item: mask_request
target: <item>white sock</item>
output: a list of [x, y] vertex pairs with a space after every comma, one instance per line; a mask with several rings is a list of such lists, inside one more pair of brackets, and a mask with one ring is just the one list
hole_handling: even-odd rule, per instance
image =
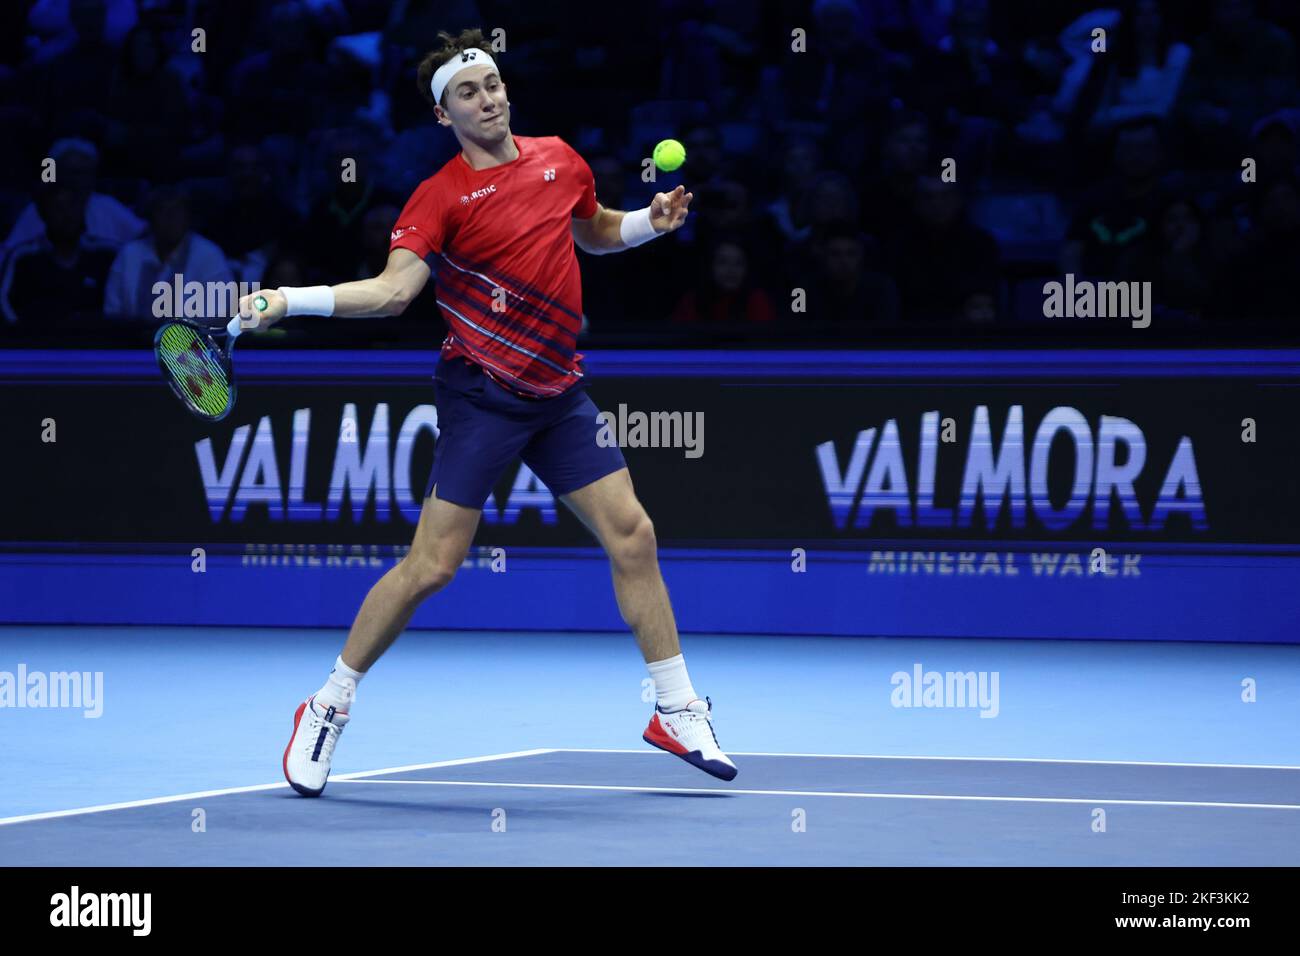
[[346, 665], [339, 655], [323, 687], [315, 696], [315, 702], [323, 712], [331, 706], [339, 713], [348, 713], [355, 697], [357, 685], [365, 673], [354, 670]]
[[655, 686], [658, 706], [665, 711], [673, 711], [680, 710], [697, 697], [689, 678], [683, 656], [679, 654], [671, 658], [648, 663], [648, 669]]

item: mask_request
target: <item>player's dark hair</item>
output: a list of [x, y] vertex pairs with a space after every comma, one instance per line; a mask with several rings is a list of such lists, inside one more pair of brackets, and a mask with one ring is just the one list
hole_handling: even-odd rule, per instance
[[445, 108], [448, 92], [444, 89], [441, 102], [436, 102], [432, 96], [431, 84], [434, 73], [454, 56], [472, 48], [480, 49], [491, 55], [493, 51], [485, 39], [481, 28], [464, 29], [456, 36], [440, 30], [437, 36], [442, 45], [426, 54], [420, 62], [417, 72], [417, 81], [420, 94], [431, 106], [439, 105]]

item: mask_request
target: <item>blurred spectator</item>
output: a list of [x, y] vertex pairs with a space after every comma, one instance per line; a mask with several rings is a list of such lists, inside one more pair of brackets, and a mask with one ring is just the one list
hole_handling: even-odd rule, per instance
[[1054, 77], [1057, 83], [1053, 96], [1038, 95], [1024, 112], [1025, 116], [1016, 126], [1017, 137], [1023, 144], [1059, 146], [1088, 122], [1096, 108], [1107, 73], [1108, 62], [1093, 52], [1093, 31], [1102, 29], [1110, 36], [1120, 28], [1121, 14], [1118, 10], [1102, 8], [1085, 12], [1062, 28], [1056, 38], [1055, 48], [1032, 45], [1023, 53], [1031, 76], [1037, 84]]
[[356, 122], [365, 126], [379, 139], [391, 139], [391, 104], [387, 92], [379, 85], [378, 34], [356, 36], [336, 37], [328, 44], [326, 61], [331, 73], [331, 88], [337, 92], [337, 103], [339, 119], [344, 122]]
[[1242, 182], [1242, 166], [1235, 163], [1220, 172], [1213, 180], [1217, 189], [1205, 196], [1207, 213], [1204, 225], [1208, 245], [1216, 262], [1229, 262], [1244, 250], [1245, 234], [1250, 230], [1260, 190], [1283, 175], [1300, 176], [1300, 152], [1297, 148], [1297, 124], [1300, 120], [1300, 109], [1283, 109], [1258, 121], [1251, 132], [1251, 142], [1243, 153], [1257, 162], [1254, 181]]
[[891, 239], [887, 248], [891, 274], [898, 285], [904, 322], [956, 321], [967, 317], [970, 296], [984, 295], [996, 284], [999, 255], [994, 237], [966, 220], [963, 192], [957, 183], [946, 183], [933, 176], [922, 176], [917, 179], [916, 222]]
[[[482, 18], [458, 21], [448, 18], [445, 0], [428, 2], [430, 17], [443, 30], [450, 24], [482, 25], [486, 33], [499, 23], [507, 28], [508, 50], [499, 61], [511, 94], [515, 128], [523, 135], [558, 135], [578, 149], [606, 149], [626, 126], [628, 105], [655, 99], [673, 26], [688, 17], [680, 14], [664, 16], [659, 3], [613, 3], [585, 0], [574, 8], [535, 3], [481, 4]], [[584, 125], [595, 135], [590, 141], [577, 135]], [[432, 40], [434, 31], [412, 35]]]
[[923, 49], [937, 45], [947, 30], [947, 14], [951, 6], [951, 0], [875, 0], [861, 8], [872, 32], [892, 50], [904, 51], [910, 56]]
[[1133, 248], [1150, 240], [1155, 216], [1160, 201], [1164, 153], [1160, 126], [1154, 118], [1138, 118], [1123, 124], [1113, 135], [1113, 176], [1094, 190], [1082, 203], [1067, 231], [1067, 240], [1062, 252], [1060, 266], [1062, 273], [1112, 276], [1121, 257], [1130, 253]]
[[174, 169], [180, 149], [190, 138], [190, 110], [185, 85], [180, 75], [167, 66], [164, 49], [158, 32], [151, 27], [137, 26], [128, 35], [122, 48], [117, 69], [107, 84], [109, 89], [105, 146], [109, 164], [121, 174], [149, 179], [165, 177]]
[[[680, 294], [680, 285], [676, 283], [652, 283], [647, 287], [639, 281], [646, 267], [638, 256], [676, 252], [681, 244], [674, 239], [650, 244], [633, 255], [618, 254], [597, 256], [580, 255], [582, 278], [582, 297], [584, 312], [595, 329], [609, 328], [612, 323], [659, 320], [670, 311]], [[598, 202], [607, 209], [622, 210], [627, 208], [624, 165], [608, 154], [594, 154], [587, 159], [593, 174]], [[666, 274], [679, 275], [679, 269], [668, 265]], [[692, 201], [692, 211], [696, 211], [696, 200]], [[654, 247], [666, 245], [667, 251]], [[628, 294], [635, 288], [637, 294]]]
[[1283, 322], [1293, 331], [1297, 324], [1294, 285], [1297, 269], [1300, 265], [1300, 185], [1295, 176], [1288, 173], [1274, 177], [1271, 182], [1258, 184], [1253, 205], [1254, 225], [1247, 237], [1247, 245], [1223, 270], [1214, 294], [1212, 312], [1219, 319], [1229, 323], [1245, 319], [1259, 319]]
[[1297, 149], [1297, 131], [1300, 126], [1300, 110], [1292, 108], [1279, 111], [1260, 120], [1253, 128], [1251, 134], [1252, 145], [1251, 154], [1257, 160], [1259, 181], [1264, 181], [1273, 173], [1296, 173], [1300, 157], [1300, 153]]
[[998, 320], [996, 291], [989, 287], [995, 283], [990, 282], [977, 284], [964, 298], [961, 305], [960, 320], [968, 325], [992, 325]]
[[817, 243], [818, 275], [808, 295], [808, 317], [813, 321], [895, 323], [899, 317], [899, 296], [894, 282], [888, 275], [867, 268], [867, 244], [861, 233], [846, 223], [828, 228]]
[[879, 240], [886, 241], [914, 219], [914, 208], [916, 183], [931, 161], [931, 144], [929, 123], [925, 116], [917, 112], [899, 111], [891, 115], [881, 144], [879, 165], [864, 193], [871, 198], [866, 208], [864, 227]]
[[[126, 244], [115, 258], [109, 275], [104, 302], [104, 313], [110, 317], [135, 321], [147, 321], [153, 317], [154, 285], [161, 282], [172, 288], [178, 274], [182, 283], [233, 283], [234, 278], [221, 249], [209, 240], [191, 231], [189, 199], [183, 190], [173, 187], [157, 189], [149, 200], [149, 232], [147, 236]], [[203, 316], [214, 321], [221, 316]]]
[[821, 173], [798, 198], [797, 219], [807, 224], [802, 237], [785, 245], [780, 264], [781, 280], [784, 285], [806, 287], [819, 268], [819, 256], [816, 243], [829, 227], [846, 225], [855, 230], [860, 228], [860, 202], [851, 180], [839, 172]]
[[[882, 46], [863, 15], [862, 5], [851, 0], [814, 0], [806, 52], [796, 52], [784, 43], [779, 62], [764, 81], [762, 101], [777, 131], [783, 133], [815, 131], [835, 148], [827, 150], [827, 164], [846, 172], [860, 170], [868, 152], [870, 131], [878, 125], [896, 91], [896, 74], [906, 73], [907, 60]], [[789, 21], [803, 27], [800, 18]]]
[[40, 194], [40, 213], [46, 228], [42, 235], [19, 245], [6, 260], [0, 287], [0, 308], [7, 322], [39, 325], [45, 328], [57, 327], [61, 322], [100, 316], [106, 279], [115, 255], [115, 248], [85, 235], [85, 199], [68, 185], [49, 185]]
[[277, 289], [285, 286], [298, 287], [307, 284], [305, 268], [301, 258], [292, 253], [285, 253], [274, 258], [268, 263], [262, 281], [262, 288]]
[[694, 189], [695, 199], [692, 203], [692, 212], [698, 211], [697, 232], [700, 241], [709, 244], [721, 235], [738, 233], [749, 227], [753, 219], [753, 211], [750, 204], [749, 191], [744, 184], [733, 180], [718, 180], [714, 184]]
[[362, 223], [360, 248], [356, 267], [349, 278], [356, 279], [364, 279], [379, 275], [385, 268], [390, 248], [390, 236], [401, 210], [394, 204], [379, 204], [367, 211]]
[[771, 301], [766, 293], [755, 282], [750, 272], [748, 255], [740, 243], [729, 239], [714, 243], [707, 258], [708, 266], [695, 288], [682, 297], [672, 315], [674, 322], [770, 322], [776, 318]]
[[711, 126], [697, 126], [688, 131], [683, 142], [686, 150], [687, 161], [693, 187], [695, 191], [724, 177], [724, 157], [717, 129]]
[[849, 177], [839, 173], [829, 173], [818, 178], [813, 184], [809, 194], [808, 220], [815, 230], [832, 222], [847, 222], [856, 226], [860, 224], [860, 198]]
[[385, 30], [388, 40], [394, 43], [419, 45], [420, 41], [414, 38], [428, 38], [427, 46], [433, 45], [432, 40], [440, 29], [481, 24], [485, 22], [480, 6], [473, 0], [394, 0], [388, 4], [389, 9]]
[[1209, 304], [1218, 267], [1205, 228], [1205, 219], [1196, 202], [1187, 195], [1173, 194], [1163, 203], [1156, 216], [1158, 234], [1155, 241], [1137, 249], [1124, 260], [1122, 271], [1125, 281], [1151, 282], [1154, 305], [1165, 315], [1199, 317]]
[[366, 215], [375, 205], [393, 201], [391, 196], [379, 192], [373, 162], [369, 155], [369, 145], [363, 131], [351, 128], [331, 130], [322, 151], [327, 157], [320, 168], [328, 191], [315, 200], [307, 217], [303, 247], [310, 257], [308, 270], [322, 275], [330, 282], [335, 282], [355, 268], [354, 258], [361, 248], [362, 225]]
[[806, 212], [806, 204], [800, 204], [797, 199], [811, 184], [820, 168], [821, 152], [816, 141], [803, 136], [790, 138], [783, 150], [780, 191], [776, 198], [766, 206], [766, 213], [775, 229], [785, 241], [799, 242], [806, 241], [810, 234], [810, 227], [803, 217]]
[[756, 93], [760, 69], [760, 18], [763, 6], [748, 0], [714, 0], [711, 4], [690, 10], [691, 14], [702, 13], [704, 17], [691, 16], [677, 25], [663, 65], [662, 95], [669, 99], [705, 99], [711, 116], [741, 116]]
[[1231, 155], [1241, 146], [1255, 119], [1292, 103], [1296, 90], [1295, 42], [1286, 32], [1256, 15], [1254, 0], [1213, 0], [1211, 28], [1196, 41], [1180, 107], [1195, 132], [1197, 147], [1206, 161]]
[[[286, 0], [270, 6], [268, 30], [270, 49], [255, 49], [232, 69], [229, 79], [226, 126], [229, 134], [258, 139], [289, 130], [307, 131], [327, 125], [349, 106], [355, 106], [359, 91], [336, 89], [336, 74], [325, 64], [323, 32], [307, 5], [299, 0]], [[346, 102], [339, 101], [346, 94]]]
[[[63, 139], [54, 143], [50, 150], [50, 156], [55, 162], [56, 182], [69, 186], [85, 207], [85, 231], [89, 238], [118, 247], [141, 234], [146, 224], [113, 196], [95, 192], [98, 169], [98, 152], [93, 144], [81, 139]], [[20, 214], [3, 246], [6, 252], [18, 244], [44, 236], [45, 226], [36, 203], [30, 203]]]
[[1112, 33], [1113, 41], [1110, 56], [1105, 62], [1108, 74], [1093, 120], [1095, 127], [1108, 128], [1140, 116], [1167, 117], [1172, 110], [1191, 58], [1191, 49], [1185, 44], [1174, 40], [1158, 0], [1124, 0], [1122, 21]]
[[276, 254], [278, 247], [300, 231], [302, 222], [293, 207], [283, 199], [275, 188], [269, 165], [271, 161], [257, 145], [245, 144], [234, 147], [230, 152], [226, 175], [217, 189], [196, 203], [203, 232], [226, 253], [232, 269], [242, 281], [259, 280], [268, 259]]
[[611, 209], [623, 209], [626, 196], [626, 182], [624, 166], [613, 156], [606, 154], [596, 154], [589, 159], [588, 164], [592, 171], [597, 198], [601, 205]]
[[829, 126], [827, 141], [835, 143], [835, 149], [827, 157], [829, 165], [846, 172], [854, 172], [863, 168], [870, 150], [870, 129], [876, 128], [892, 102], [900, 80], [909, 68], [906, 58], [894, 54], [883, 46], [862, 13], [861, 5], [847, 0], [814, 0], [815, 40], [827, 51], [821, 58], [825, 63], [814, 103], [817, 117], [825, 119]]
[[137, 0], [35, 0], [27, 14], [27, 25], [34, 35], [41, 38], [40, 54], [45, 57], [62, 53], [75, 46], [88, 21], [110, 46], [120, 44], [137, 21]]
[[[412, 78], [416, 76], [419, 61], [426, 51], [421, 49], [418, 53], [390, 65], [391, 74], [387, 83], [387, 96], [391, 104], [396, 135], [379, 151], [377, 173], [387, 189], [397, 196], [408, 197], [422, 181], [432, 175], [461, 149], [454, 135], [436, 123], [428, 103], [420, 94]], [[501, 66], [503, 72], [511, 69], [503, 62]], [[506, 75], [514, 77], [513, 70]]]
[[108, 33], [107, 3], [103, 0], [68, 0], [65, 6], [67, 27], [62, 27], [62, 18], [49, 18], [50, 22], [58, 19], [58, 39], [49, 47], [42, 49], [26, 66], [22, 80], [24, 99], [51, 123], [50, 134], [56, 134], [62, 130], [52, 127], [56, 118], [63, 120], [68, 126], [93, 136], [101, 135], [109, 88], [106, 79], [113, 75], [118, 59], [117, 46], [121, 38]]
[[950, 20], [950, 32], [940, 40], [937, 50], [916, 70], [917, 92], [927, 112], [954, 122], [966, 117], [996, 119], [1011, 123], [1020, 116], [1023, 104], [1018, 81], [1019, 70], [1015, 62], [1005, 54], [990, 34], [988, 0], [955, 0]]
[[24, 58], [26, 43], [25, 28], [26, 12], [20, 5], [10, 4], [0, 7], [0, 89], [7, 97], [11, 91], [10, 87], [17, 67]]
[[[791, 287], [809, 290], [808, 329], [824, 313], [847, 340], [864, 324], [944, 318], [976, 325], [1001, 322], [1000, 308], [1054, 265], [1082, 276], [1152, 280], [1159, 308], [1189, 315], [1279, 311], [1283, 277], [1295, 270], [1285, 213], [1300, 154], [1295, 48], [1300, 6], [1276, 0], [1120, 0], [1099, 7], [1094, 0], [780, 0], [658, 0], [632, 6], [582, 2], [566, 8], [561, 28], [546, 5], [445, 0], [191, 0], [26, 0], [1, 14], [0, 119], [10, 139], [0, 165], [0, 249], [24, 248], [7, 274], [22, 289], [37, 268], [80, 270], [91, 248], [137, 240], [146, 225], [128, 208], [150, 187], [178, 180], [195, 200], [194, 229], [224, 252], [237, 280], [314, 285], [373, 273], [385, 259], [383, 219], [459, 150], [454, 137], [435, 124], [414, 83], [415, 66], [439, 29], [506, 24], [510, 50], [497, 58], [510, 85], [519, 136], [562, 135], [590, 162], [603, 206], [634, 209], [680, 181], [696, 195], [684, 229], [626, 255], [582, 256], [584, 310], [596, 331], [624, 322], [658, 322], [690, 303], [702, 325], [713, 311], [748, 312], [714, 280], [740, 270], [783, 315]], [[682, 139], [689, 155], [681, 174], [642, 184], [635, 159], [666, 134]], [[85, 230], [74, 248], [64, 232], [57, 251], [42, 217], [56, 188], [79, 195]], [[410, 322], [436, 321], [434, 280], [409, 312]], [[57, 184], [37, 183], [46, 143], [56, 140]], [[164, 280], [182, 241], [158, 255], [153, 233], [145, 241]], [[960, 188], [934, 182], [945, 157], [957, 159]], [[998, 243], [967, 223], [963, 197], [979, 198], [976, 214]], [[191, 54], [189, 29], [198, 22], [208, 31], [205, 55]], [[122, 284], [135, 314], [140, 266]], [[1244, 157], [1259, 161], [1256, 182], [1240, 182]], [[1090, 50], [1097, 27], [1108, 34], [1105, 55]], [[793, 27], [806, 29], [806, 50], [791, 50]], [[356, 161], [355, 180], [340, 178], [343, 158]], [[1254, 284], [1212, 268], [1230, 263]]]

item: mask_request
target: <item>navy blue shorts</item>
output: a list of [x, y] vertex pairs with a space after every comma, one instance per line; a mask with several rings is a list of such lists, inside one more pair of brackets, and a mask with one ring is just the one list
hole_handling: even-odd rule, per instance
[[580, 383], [558, 397], [530, 399], [515, 395], [491, 380], [478, 365], [456, 355], [439, 361], [434, 379], [438, 426], [432, 469], [425, 492], [426, 499], [437, 485], [437, 498], [481, 510], [504, 470], [518, 456], [554, 495], [566, 495], [626, 466], [618, 445], [602, 447], [597, 441], [599, 411]]

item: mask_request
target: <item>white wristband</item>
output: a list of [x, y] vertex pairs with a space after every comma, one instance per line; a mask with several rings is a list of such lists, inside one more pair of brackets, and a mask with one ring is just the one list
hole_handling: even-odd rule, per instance
[[285, 296], [287, 307], [285, 316], [306, 315], [333, 316], [335, 305], [335, 298], [331, 287], [326, 285], [309, 287], [282, 287], [278, 290]]
[[620, 237], [627, 248], [638, 246], [660, 235], [651, 224], [650, 209], [646, 207], [638, 210], [625, 213], [620, 223]]

